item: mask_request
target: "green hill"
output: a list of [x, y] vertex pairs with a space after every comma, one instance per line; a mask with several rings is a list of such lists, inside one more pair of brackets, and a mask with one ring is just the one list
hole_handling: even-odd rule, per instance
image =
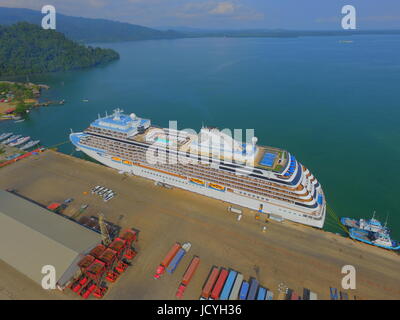
[[[56, 19], [56, 25], [57, 31], [64, 33], [69, 38], [73, 40], [85, 42], [106, 42], [127, 41], [138, 40], [161, 39], [170, 39], [183, 37], [183, 34], [172, 30], [162, 31], [137, 25], [102, 19], [97, 19], [78, 17], [67, 16], [57, 12]], [[0, 24], [9, 25], [24, 21], [34, 24], [40, 25], [44, 15], [39, 11], [21, 8], [12, 8], [0, 7]]]
[[113, 50], [109, 49], [95, 48], [77, 43], [66, 38], [65, 34], [52, 30], [45, 30], [38, 26], [24, 22], [9, 26], [0, 26], [0, 76], [33, 74], [40, 73], [71, 70], [84, 68], [106, 63], [114, 60], [119, 59], [119, 54]]

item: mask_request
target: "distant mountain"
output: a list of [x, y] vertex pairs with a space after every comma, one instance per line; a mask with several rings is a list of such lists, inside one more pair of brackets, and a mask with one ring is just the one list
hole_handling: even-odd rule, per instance
[[[85, 42], [105, 42], [128, 41], [139, 40], [162, 39], [171, 39], [184, 37], [184, 35], [175, 31], [163, 31], [132, 24], [102, 19], [95, 19], [69, 16], [57, 13], [56, 26], [57, 31], [63, 33], [69, 38], [73, 40]], [[9, 25], [23, 21], [35, 24], [40, 25], [44, 15], [41, 12], [28, 9], [0, 7], [0, 24]]]
[[291, 38], [298, 37], [323, 36], [340, 36], [363, 35], [386, 35], [391, 34], [396, 35], [400, 35], [400, 30], [322, 30], [324, 31], [315, 30], [311, 31], [303, 30], [268, 29], [248, 29], [244, 30], [194, 30], [185, 32], [185, 36], [194, 38], [199, 37], [220, 37], [241, 38], [239, 37], [248, 38], [253, 38], [257, 37], [266, 38], [278, 37], [280, 38], [287, 37]]
[[119, 54], [113, 50], [89, 47], [67, 39], [65, 35], [54, 30], [45, 30], [36, 25], [25, 22], [21, 22], [14, 25], [8, 26], [0, 26], [0, 76], [8, 76], [33, 74], [60, 71], [80, 69], [106, 63], [119, 58]]

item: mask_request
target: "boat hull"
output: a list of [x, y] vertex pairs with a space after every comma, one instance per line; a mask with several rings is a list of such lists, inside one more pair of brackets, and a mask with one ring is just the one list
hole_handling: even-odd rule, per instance
[[170, 173], [165, 173], [147, 166], [139, 164], [135, 164], [129, 165], [124, 163], [122, 159], [117, 160], [116, 158], [106, 154], [102, 150], [98, 150], [76, 143], [76, 139], [71, 139], [72, 143], [76, 146], [77, 150], [83, 152], [95, 160], [107, 166], [130, 174], [139, 176], [196, 193], [209, 197], [251, 209], [263, 213], [267, 216], [269, 213], [297, 223], [319, 228], [323, 227], [326, 214], [326, 207], [324, 206], [321, 216], [318, 220], [305, 217], [297, 208], [292, 208], [286, 203], [271, 199], [267, 202], [262, 201], [249, 198], [233, 192], [228, 191], [226, 188], [220, 188], [213, 184], [206, 183], [202, 184], [195, 183], [188, 177], [183, 177]]

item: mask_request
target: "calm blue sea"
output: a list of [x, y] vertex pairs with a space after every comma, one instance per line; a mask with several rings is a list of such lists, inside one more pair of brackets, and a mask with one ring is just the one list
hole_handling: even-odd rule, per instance
[[[225, 128], [253, 128], [261, 144], [285, 148], [314, 173], [323, 186], [329, 204], [338, 216], [369, 217], [375, 209], [379, 218], [385, 221], [387, 214], [394, 237], [400, 239], [400, 199], [399, 195], [400, 169], [400, 36], [373, 36], [368, 35], [345, 38], [331, 37], [277, 38], [213, 38], [145, 41], [97, 45], [115, 49], [120, 53], [121, 59], [106, 66], [79, 71], [51, 74], [30, 77], [30, 81], [49, 84], [52, 88], [42, 95], [48, 99], [66, 99], [66, 105], [38, 109], [31, 112], [27, 121], [19, 123], [0, 122], [0, 132], [11, 130], [40, 139], [45, 145], [50, 146], [67, 140], [71, 128], [75, 131], [83, 130], [100, 113], [111, 112], [116, 106], [150, 119], [157, 125], [167, 126], [169, 120], [177, 120], [179, 128], [193, 128], [197, 130], [204, 124]], [[327, 218], [326, 230], [338, 232], [332, 218]], [[70, 154], [73, 150], [71, 144], [60, 146], [60, 151]], [[343, 43], [339, 40], [353, 40], [353, 43]], [[82, 99], [90, 99], [86, 104]]]

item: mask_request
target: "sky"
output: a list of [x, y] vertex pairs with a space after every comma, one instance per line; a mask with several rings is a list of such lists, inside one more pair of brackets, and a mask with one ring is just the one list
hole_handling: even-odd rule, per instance
[[313, 30], [336, 30], [341, 28], [342, 9], [343, 5], [352, 5], [356, 8], [357, 26], [358, 30], [375, 29], [400, 29], [400, 0], [244, 0], [0, 0], [0, 6], [40, 10], [43, 5], [53, 5], [59, 13], [76, 16], [108, 19], [153, 27], [179, 26], [207, 29], [254, 29], [263, 28], [272, 29]]

